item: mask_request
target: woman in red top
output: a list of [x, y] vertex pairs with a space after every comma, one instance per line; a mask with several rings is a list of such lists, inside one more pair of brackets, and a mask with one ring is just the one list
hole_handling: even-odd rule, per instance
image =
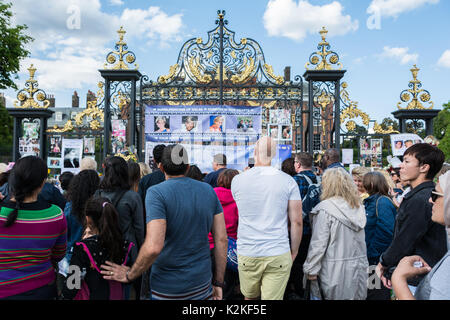
[[[232, 169], [227, 169], [219, 174], [217, 182], [218, 187], [214, 189], [220, 202], [222, 206], [226, 225], [227, 236], [236, 240], [237, 240], [238, 216], [238, 209], [231, 192], [231, 183], [234, 176], [238, 175], [239, 171]], [[209, 237], [210, 249], [212, 250], [214, 247], [214, 241], [210, 232]]]
[[[218, 187], [214, 189], [222, 206], [224, 215], [227, 233], [227, 237], [237, 240], [238, 216], [238, 209], [231, 192], [231, 182], [234, 177], [239, 174], [239, 171], [232, 169], [226, 169], [219, 174], [217, 182]], [[225, 274], [225, 286], [223, 289], [223, 299], [228, 300], [233, 299], [234, 289], [238, 281], [238, 273], [227, 267]], [[214, 244], [211, 232], [209, 235], [210, 250], [211, 248], [212, 266], [214, 271]]]

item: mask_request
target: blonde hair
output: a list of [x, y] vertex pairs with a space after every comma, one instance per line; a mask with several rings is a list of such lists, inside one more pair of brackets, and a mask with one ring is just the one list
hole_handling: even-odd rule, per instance
[[270, 137], [266, 136], [263, 136], [258, 140], [256, 144], [254, 153], [255, 157], [255, 161], [265, 165], [270, 165], [271, 161], [275, 156], [276, 155], [277, 145], [275, 141]]
[[80, 171], [85, 170], [92, 170], [96, 171], [97, 169], [97, 163], [93, 158], [89, 157], [86, 157], [81, 160], [80, 169]]
[[352, 169], [351, 175], [354, 176], [358, 177], [358, 178], [362, 179], [364, 175], [370, 171], [368, 168], [364, 167], [356, 167]]
[[140, 170], [140, 174], [141, 178], [145, 176], [146, 175], [150, 174], [152, 171], [148, 164], [147, 164], [143, 162], [139, 162], [138, 165], [139, 163]]
[[222, 121], [223, 121], [223, 117], [222, 116], [218, 116], [214, 118], [213, 122], [216, 123]]
[[158, 116], [155, 121], [156, 123], [160, 121], [163, 121], [165, 124], [167, 122], [166, 117], [160, 116]]
[[380, 172], [384, 177], [385, 178], [387, 183], [389, 187], [389, 188], [393, 189], [397, 187], [396, 186], [394, 182], [391, 177], [390, 173], [386, 170], [379, 168], [374, 168], [374, 171]]
[[322, 179], [322, 193], [320, 197], [322, 201], [333, 197], [341, 197], [349, 204], [351, 208], [360, 208], [361, 202], [358, 190], [351, 177], [343, 168], [331, 168], [324, 171]]

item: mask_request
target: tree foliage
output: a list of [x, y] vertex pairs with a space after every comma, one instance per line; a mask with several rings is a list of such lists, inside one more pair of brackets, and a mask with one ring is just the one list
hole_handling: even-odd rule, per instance
[[413, 133], [419, 135], [422, 139], [426, 137], [426, 134], [424, 122], [423, 120], [408, 120], [410, 121], [406, 121], [406, 132], [409, 133]]
[[0, 101], [0, 138], [1, 144], [5, 146], [8, 145], [12, 145], [13, 133], [13, 119], [9, 114], [5, 107], [5, 105], [4, 107]]
[[387, 117], [383, 119], [380, 125], [383, 130], [388, 130], [391, 126], [394, 130], [399, 131], [399, 125], [398, 121], [389, 117]]
[[17, 87], [13, 79], [18, 79], [18, 73], [20, 69], [20, 61], [29, 56], [30, 52], [25, 49], [25, 45], [34, 40], [23, 32], [27, 29], [27, 25], [21, 25], [11, 26], [11, 18], [13, 14], [10, 10], [12, 3], [0, 3], [0, 89], [12, 88], [17, 90]]
[[364, 135], [368, 134], [367, 128], [363, 126], [356, 124], [355, 129], [352, 130], [347, 133], [351, 134], [355, 134]]
[[450, 159], [450, 100], [448, 103], [443, 105], [443, 109], [439, 112], [437, 117], [434, 120], [434, 134], [436, 138], [440, 140], [439, 147], [444, 153], [448, 162]]

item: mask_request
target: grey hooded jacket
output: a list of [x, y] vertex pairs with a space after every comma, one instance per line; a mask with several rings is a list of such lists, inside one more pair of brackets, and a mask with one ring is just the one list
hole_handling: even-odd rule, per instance
[[[368, 262], [366, 252], [365, 234], [364, 229], [366, 222], [365, 210], [363, 204], [358, 208], [351, 208], [343, 198], [335, 197], [323, 201], [313, 208], [310, 214], [310, 219], [312, 227], [312, 236], [306, 261], [303, 267], [304, 275], [318, 275], [321, 281], [321, 285], [325, 300], [363, 300], [367, 297]], [[313, 281], [311, 285], [312, 292], [318, 292], [317, 282]]]

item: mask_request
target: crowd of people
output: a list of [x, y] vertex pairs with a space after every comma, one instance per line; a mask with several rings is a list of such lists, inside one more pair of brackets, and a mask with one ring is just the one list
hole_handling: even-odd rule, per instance
[[82, 160], [78, 174], [64, 172], [57, 183], [47, 179], [47, 167], [42, 159], [32, 156], [23, 157], [13, 165], [0, 167], [0, 300], [37, 300], [50, 299], [73, 300], [242, 300], [339, 300], [450, 299], [450, 268], [448, 232], [445, 226], [450, 227], [450, 174], [441, 150], [424, 142], [407, 148], [399, 168], [384, 169], [357, 167], [350, 172], [340, 163], [339, 149], [328, 149], [318, 164], [309, 153], [301, 152], [284, 161], [280, 170], [270, 165], [276, 154], [276, 143], [271, 137], [262, 137], [255, 145], [254, 158], [249, 159], [249, 166], [242, 171], [228, 168], [225, 154], [216, 154], [212, 160], [213, 171], [205, 174], [195, 165], [190, 165], [187, 152], [182, 145], [158, 145], [153, 149], [152, 168], [144, 163], [128, 162], [119, 156], [110, 156], [103, 162], [100, 175], [95, 160], [88, 158]]

